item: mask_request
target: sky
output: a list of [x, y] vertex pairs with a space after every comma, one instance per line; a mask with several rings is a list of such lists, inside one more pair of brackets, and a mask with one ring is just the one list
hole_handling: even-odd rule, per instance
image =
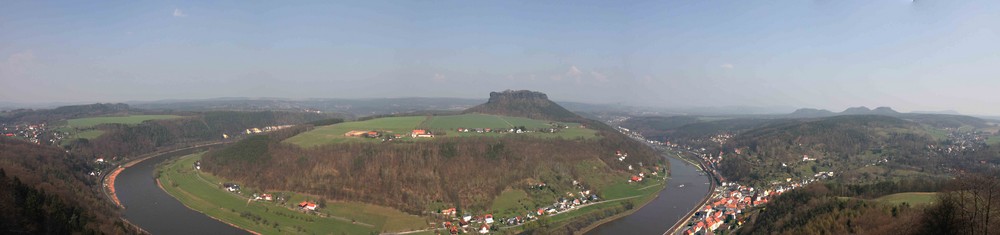
[[823, 108], [837, 111], [856, 106], [889, 106], [901, 111], [955, 110], [964, 114], [1000, 115], [1000, 0], [940, 1], [869, 0], [761, 1], [686, 0], [682, 1], [299, 1], [270, 1], [256, 4], [249, 1], [4, 1], [0, 10], [0, 102], [17, 103], [64, 102], [110, 102], [227, 97], [336, 98], [417, 97], [487, 98], [490, 91], [529, 89], [547, 93], [554, 100], [667, 107], [770, 106]]

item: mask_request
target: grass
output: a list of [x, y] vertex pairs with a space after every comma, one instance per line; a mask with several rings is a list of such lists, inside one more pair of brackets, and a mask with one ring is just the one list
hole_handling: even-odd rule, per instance
[[875, 199], [875, 200], [892, 204], [898, 204], [907, 203], [914, 206], [921, 205], [929, 205], [934, 203], [937, 199], [937, 193], [933, 192], [907, 192], [905, 193], [900, 193], [888, 195]]
[[[457, 132], [456, 128], [480, 128], [505, 129], [517, 126], [522, 126], [531, 131], [535, 131], [539, 129], [552, 127], [552, 122], [525, 118], [480, 114], [465, 114], [461, 115], [435, 116], [386, 117], [362, 121], [340, 123], [321, 127], [292, 137], [283, 141], [305, 147], [312, 147], [321, 145], [351, 142], [375, 142], [380, 140], [368, 138], [343, 136], [347, 132], [355, 130], [362, 131], [379, 131], [406, 136], [414, 129], [427, 129], [433, 132], [447, 134], [440, 137], [493, 136], [499, 137], [505, 135], [500, 133], [489, 133]], [[524, 134], [529, 136], [547, 138], [563, 138], [567, 139], [584, 138], [590, 139], [598, 138], [595, 130], [580, 127], [577, 123], [559, 123], [570, 128], [561, 129], [555, 133], [547, 133], [535, 132]]]
[[502, 217], [507, 217], [519, 215], [523, 215], [524, 213], [532, 211], [534, 204], [532, 200], [527, 193], [527, 192], [521, 189], [509, 189], [502, 192], [500, 195], [495, 198], [491, 207], [493, 211], [496, 211], [495, 216]]
[[925, 126], [926, 132], [930, 135], [935, 139], [939, 141], [946, 140], [948, 137], [948, 132], [944, 130], [939, 129], [928, 126]]
[[987, 139], [986, 143], [991, 146], [996, 146], [1000, 145], [1000, 135], [994, 135], [996, 136], [991, 136]]
[[110, 123], [131, 124], [138, 124], [148, 120], [166, 119], [178, 118], [182, 116], [172, 115], [131, 115], [127, 116], [96, 117], [72, 119], [68, 120], [68, 125], [75, 128], [89, 128], [97, 125]]
[[103, 134], [104, 134], [104, 131], [100, 130], [85, 130], [87, 131], [82, 131], [74, 135], [74, 138], [81, 138], [91, 140], [89, 139], [94, 139], [98, 137]]
[[298, 145], [302, 147], [310, 147], [335, 143], [370, 141], [378, 141], [374, 139], [344, 136], [345, 133], [352, 130], [367, 131], [373, 130], [389, 132], [397, 134], [407, 135], [427, 118], [423, 116], [412, 116], [410, 117], [394, 117], [380, 118], [363, 121], [349, 122], [340, 123], [332, 125], [320, 127], [310, 131], [288, 138], [284, 142]]
[[[194, 161], [200, 160], [201, 153], [185, 156], [161, 166], [158, 178], [167, 192], [189, 207], [213, 217], [246, 229], [265, 234], [278, 234], [295, 233], [324, 234], [333, 231], [344, 232], [348, 234], [365, 234], [382, 231], [400, 231], [426, 228], [425, 220], [419, 217], [403, 213], [390, 208], [360, 203], [338, 202], [330, 202], [318, 211], [332, 217], [326, 217], [301, 211], [272, 202], [258, 201], [248, 202], [246, 198], [223, 190], [216, 182], [224, 182], [217, 178], [193, 169]], [[292, 195], [288, 201], [292, 204], [308, 197], [301, 195]]]

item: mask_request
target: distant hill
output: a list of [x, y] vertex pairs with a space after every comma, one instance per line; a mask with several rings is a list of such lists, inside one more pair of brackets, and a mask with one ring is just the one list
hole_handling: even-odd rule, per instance
[[837, 114], [829, 110], [821, 109], [803, 108], [799, 109], [788, 115], [789, 117], [802, 118], [821, 117], [832, 116]]
[[33, 110], [31, 109], [21, 109], [6, 111], [0, 114], [0, 122], [51, 122], [60, 120], [87, 117], [113, 115], [123, 115], [135, 111], [129, 105], [121, 103], [95, 103], [97, 104], [64, 106], [52, 109]]
[[[868, 169], [868, 173], [858, 172], [861, 168], [875, 164], [886, 164], [886, 168], [909, 169], [925, 169], [935, 174], [943, 172], [933, 172], [941, 169], [929, 168], [939, 163], [936, 154], [926, 151], [926, 146], [937, 144], [936, 140], [928, 134], [921, 124], [903, 119], [881, 115], [845, 115], [825, 118], [796, 120], [772, 124], [746, 131], [735, 136], [726, 146], [731, 149], [741, 148], [748, 157], [744, 158], [728, 158], [720, 164], [720, 169], [728, 178], [739, 181], [763, 183], [771, 180], [812, 175], [812, 171], [834, 170], [846, 180], [866, 181], [891, 176], [892, 172], [882, 172], [887, 175], [871, 174], [872, 169]], [[799, 168], [812, 163], [803, 160], [804, 155], [816, 161], [817, 168], [809, 169]]]
[[978, 118], [969, 116], [939, 113], [920, 113], [916, 112], [910, 113], [901, 113], [896, 111], [889, 107], [879, 107], [874, 109], [870, 109], [861, 105], [860, 107], [852, 107], [838, 113], [820, 109], [803, 108], [789, 114], [774, 116], [777, 118], [819, 118], [846, 115], [878, 115], [894, 117], [912, 121], [937, 128], [953, 128], [968, 127], [981, 128], [989, 126], [985, 120]]
[[923, 114], [937, 114], [956, 115], [962, 115], [962, 114], [954, 110], [944, 110], [942, 111], [913, 111], [910, 113]]
[[448, 111], [461, 111], [482, 103], [483, 99], [408, 97], [405, 98], [340, 99], [315, 98], [311, 99], [257, 98], [222, 98], [195, 100], [173, 100], [138, 102], [129, 102], [135, 107], [152, 110], [199, 111], [215, 111], [219, 110], [238, 111], [299, 111], [306, 110], [349, 114], [356, 117], [397, 114], [431, 110]]
[[491, 92], [489, 100], [484, 104], [479, 105], [466, 110], [462, 113], [478, 113], [531, 118], [558, 121], [578, 122], [585, 119], [549, 100], [546, 94], [539, 92], [524, 90], [512, 91], [514, 90], [507, 90], [502, 92]]

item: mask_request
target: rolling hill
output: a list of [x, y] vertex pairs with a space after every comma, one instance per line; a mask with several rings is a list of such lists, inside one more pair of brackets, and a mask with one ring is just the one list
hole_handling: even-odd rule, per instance
[[[305, 134], [318, 139], [325, 135], [304, 133], [288, 139], [271, 136], [254, 137], [226, 148], [206, 153], [202, 159], [203, 168], [214, 175], [267, 191], [289, 191], [318, 196], [331, 200], [373, 204], [390, 207], [413, 214], [453, 207], [475, 212], [533, 210], [551, 203], [568, 192], [575, 191], [574, 180], [602, 196], [628, 195], [625, 181], [630, 175], [653, 171], [658, 165], [662, 170], [665, 163], [652, 149], [606, 127], [598, 129], [587, 129], [594, 138], [565, 138], [526, 134], [464, 134], [452, 133], [431, 138], [403, 138], [391, 141], [335, 141], [302, 147], [294, 139]], [[431, 129], [452, 130], [457, 127], [524, 126], [530, 130], [562, 122], [545, 121], [541, 119], [564, 121], [583, 119], [548, 100], [543, 93], [521, 91], [493, 93], [490, 102], [467, 110], [464, 115], [399, 117], [378, 118], [319, 127], [312, 131], [329, 129], [330, 138], [342, 138], [345, 131], [357, 128], [398, 132], [421, 126]], [[502, 195], [520, 195], [516, 192], [525, 192], [528, 196], [510, 203], [494, 203]], [[530, 189], [530, 184], [546, 183], [546, 190]], [[616, 150], [628, 153], [629, 157], [620, 159], [615, 155]], [[591, 120], [581, 120], [587, 123], [597, 123]]]

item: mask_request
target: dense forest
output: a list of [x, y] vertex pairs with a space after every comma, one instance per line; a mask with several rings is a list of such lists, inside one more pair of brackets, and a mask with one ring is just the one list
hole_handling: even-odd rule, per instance
[[[69, 149], [77, 153], [88, 155], [119, 156], [131, 156], [151, 152], [161, 148], [175, 145], [214, 140], [222, 140], [222, 134], [228, 134], [234, 136], [241, 133], [248, 128], [282, 125], [297, 124], [328, 119], [330, 115], [311, 113], [274, 112], [270, 111], [255, 112], [213, 111], [175, 119], [151, 120], [136, 125], [114, 124], [105, 124], [97, 127], [107, 132], [94, 140], [79, 139], [69, 143]], [[333, 119], [338, 123], [341, 119]]]
[[[430, 203], [442, 202], [470, 209], [486, 209], [500, 192], [509, 187], [524, 188], [531, 182], [545, 182], [556, 192], [570, 191], [574, 180], [579, 180], [598, 190], [598, 182], [625, 180], [627, 165], [640, 166], [639, 161], [649, 168], [662, 161], [651, 149], [618, 133], [603, 132], [600, 140], [539, 139], [525, 136], [468, 138], [442, 138], [437, 140], [394, 143], [353, 143], [329, 145], [306, 149], [290, 144], [280, 143], [280, 139], [272, 136], [258, 136], [246, 139], [230, 147], [208, 153], [203, 158], [204, 169], [218, 175], [258, 188], [277, 191], [286, 190], [319, 195], [336, 200], [360, 201], [393, 207], [415, 214], [425, 211]], [[615, 150], [629, 152], [629, 158], [623, 162], [616, 160]], [[603, 166], [597, 169], [580, 167], [583, 161], [598, 162]]]
[[[936, 182], [926, 185], [919, 181], [882, 182], [877, 185], [842, 185], [834, 183], [815, 184], [783, 194], [776, 198], [763, 209], [752, 212], [745, 226], [736, 231], [737, 234], [897, 234], [901, 235], [914, 234], [1000, 234], [1000, 192], [1000, 171], [993, 169], [963, 174], [956, 178], [945, 182]], [[858, 195], [886, 195], [892, 193], [909, 191], [941, 192], [934, 203], [926, 206], [917, 206], [904, 203], [894, 204], [879, 201], [869, 200]]]
[[0, 233], [9, 234], [117, 234], [136, 233], [118, 219], [119, 215], [113, 205], [102, 197], [94, 186], [99, 179], [85, 174], [93, 168], [88, 161], [81, 157], [69, 154], [58, 148], [38, 145], [22, 141], [0, 137], [0, 212]]

